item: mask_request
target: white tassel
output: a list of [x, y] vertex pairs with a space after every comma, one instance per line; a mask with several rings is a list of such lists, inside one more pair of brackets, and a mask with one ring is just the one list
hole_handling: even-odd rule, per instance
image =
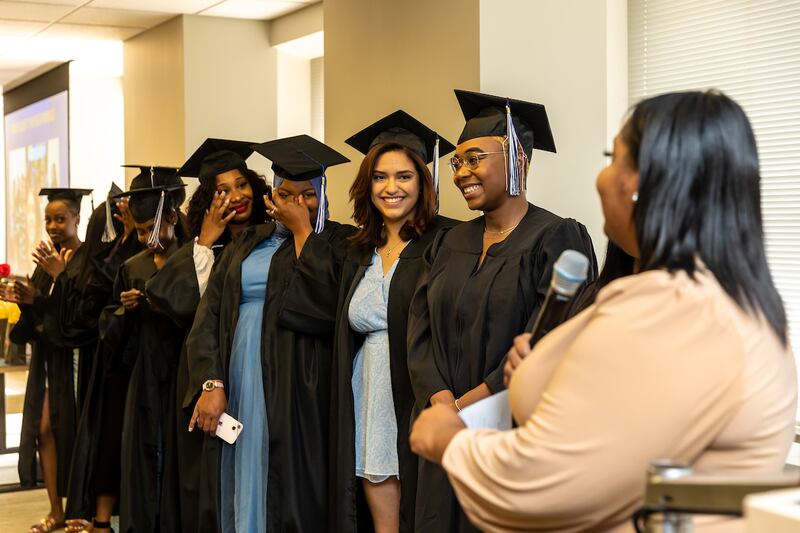
[[154, 220], [153, 228], [147, 242], [147, 246], [152, 249], [159, 247], [162, 247], [159, 238], [160, 229], [163, 213], [166, 192], [162, 190]]
[[522, 179], [518, 161], [520, 145], [513, 123], [509, 104], [507, 102], [506, 107], [507, 129], [508, 152], [507, 163], [506, 190], [512, 196], [518, 196], [524, 189], [523, 179]]
[[105, 203], [105, 213], [106, 217], [105, 224], [105, 228], [101, 240], [104, 243], [109, 243], [115, 240], [117, 236], [117, 234], [113, 224], [113, 216], [110, 203], [111, 203], [112, 199], [108, 198]]
[[436, 214], [439, 210], [439, 170], [440, 148], [440, 140], [437, 134], [433, 151], [433, 180], [436, 198]]
[[323, 231], [325, 223], [325, 215], [327, 208], [326, 183], [326, 177], [324, 171], [321, 177], [320, 196], [319, 202], [314, 232], [319, 234]]

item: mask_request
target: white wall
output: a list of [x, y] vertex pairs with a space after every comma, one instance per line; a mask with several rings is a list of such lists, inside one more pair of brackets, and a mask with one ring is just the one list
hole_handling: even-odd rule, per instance
[[530, 201], [559, 215], [574, 218], [586, 225], [594, 242], [599, 262], [603, 259], [606, 242], [600, 205], [594, 186], [596, 175], [605, 164], [604, 150], [609, 149], [627, 102], [627, 50], [626, 1], [620, 0], [480, 0], [480, 91], [544, 104], [547, 108], [558, 154], [534, 151], [528, 183], [528, 196]]
[[[124, 161], [124, 110], [122, 80], [120, 76], [102, 76], [84, 73], [76, 63], [71, 63], [69, 99], [70, 113], [70, 187], [93, 189], [94, 202], [97, 207], [104, 201], [113, 180], [119, 187], [124, 188], [124, 171], [120, 166]], [[91, 212], [91, 203], [87, 198], [82, 204], [80, 234], [83, 238]], [[121, 75], [122, 63], [121, 48], [118, 68]]]

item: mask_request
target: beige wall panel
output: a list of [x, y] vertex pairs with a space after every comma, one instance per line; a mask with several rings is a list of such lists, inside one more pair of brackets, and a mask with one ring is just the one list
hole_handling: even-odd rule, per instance
[[125, 159], [127, 163], [140, 164], [155, 163], [165, 165], [179, 165], [183, 161], [184, 149], [183, 23], [179, 16], [124, 42], [124, 67], [123, 84], [125, 107]]
[[323, 31], [323, 3], [320, 2], [313, 5], [280, 17], [269, 22], [270, 41], [273, 46], [305, 36], [316, 32]]
[[[184, 15], [185, 143], [183, 149], [187, 156], [207, 137], [235, 138], [260, 142], [273, 139], [276, 134], [276, 108], [277, 94], [276, 83], [277, 53], [269, 44], [267, 23], [263, 21]], [[251, 160], [253, 169], [263, 173], [267, 165], [263, 158], [254, 156]]]
[[[478, 0], [324, 0], [325, 59], [325, 142], [350, 157], [352, 163], [333, 168], [328, 173], [332, 218], [347, 221], [353, 213], [346, 194], [364, 156], [344, 144], [344, 139], [373, 121], [399, 108], [403, 108], [455, 143], [464, 122], [453, 93], [454, 88], [477, 90], [479, 86], [479, 40]], [[462, 197], [452, 183], [451, 173], [442, 159], [441, 171], [441, 214], [462, 219], [473, 218], [476, 214], [468, 211]]]

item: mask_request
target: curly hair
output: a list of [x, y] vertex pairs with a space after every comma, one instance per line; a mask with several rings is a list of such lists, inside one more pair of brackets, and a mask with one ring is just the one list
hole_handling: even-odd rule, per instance
[[405, 223], [400, 232], [400, 236], [404, 241], [419, 237], [426, 231], [436, 214], [436, 194], [431, 173], [427, 166], [417, 153], [406, 146], [393, 142], [374, 145], [368, 152], [362, 162], [357, 175], [349, 191], [350, 200], [353, 204], [353, 218], [360, 229], [350, 239], [358, 247], [379, 247], [385, 244], [387, 239], [382, 216], [371, 200], [373, 174], [378, 160], [383, 154], [396, 151], [405, 154], [413, 163], [419, 177], [420, 195], [413, 218]]
[[[206, 211], [210, 206], [216, 191], [216, 185], [215, 180], [203, 179], [191, 198], [187, 210], [187, 215], [190, 237], [193, 238], [199, 236]], [[263, 196], [268, 194], [270, 188], [263, 177], [245, 166], [238, 167], [238, 169], [247, 180], [253, 190], [253, 201], [251, 217], [248, 225], [260, 224], [267, 220], [266, 207]], [[231, 238], [227, 229], [218, 242], [227, 243]]]

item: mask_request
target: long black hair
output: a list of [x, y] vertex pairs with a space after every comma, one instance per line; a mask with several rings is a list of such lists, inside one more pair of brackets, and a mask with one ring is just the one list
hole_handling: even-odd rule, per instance
[[[93, 272], [94, 268], [94, 262], [98, 257], [102, 256], [115, 245], [116, 240], [108, 243], [102, 242], [102, 237], [105, 229], [106, 219], [106, 207], [104, 202], [94, 209], [90, 217], [87, 226], [86, 235], [82, 247], [87, 248], [80, 253], [78, 275], [76, 281], [76, 288], [82, 293], [86, 288]], [[117, 234], [117, 239], [121, 239], [124, 233], [124, 225], [119, 221], [113, 218], [112, 223]]]
[[[216, 191], [216, 175], [207, 177], [201, 175], [199, 186], [190, 199], [187, 211], [189, 233], [192, 238], [199, 236], [206, 211], [210, 206]], [[244, 165], [237, 168], [247, 180], [253, 190], [252, 211], [249, 225], [261, 224], [267, 220], [266, 207], [263, 196], [268, 194], [270, 188], [263, 177]], [[230, 235], [227, 228], [218, 241], [222, 245], [230, 241]]]
[[693, 277], [697, 256], [706, 264], [726, 292], [745, 311], [764, 316], [783, 343], [787, 344], [787, 321], [784, 308], [769, 271], [765, 250], [762, 224], [759, 162], [754, 135], [748, 119], [739, 105], [720, 91], [670, 93], [647, 99], [636, 105], [621, 134], [640, 173], [638, 200], [633, 211], [639, 249], [640, 270], [665, 269], [672, 271], [683, 270]]

